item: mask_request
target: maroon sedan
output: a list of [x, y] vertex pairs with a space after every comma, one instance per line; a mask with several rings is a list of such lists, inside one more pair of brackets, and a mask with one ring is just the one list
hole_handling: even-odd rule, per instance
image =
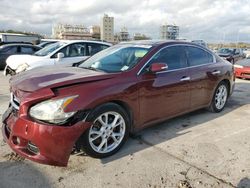
[[109, 156], [118, 151], [127, 139], [129, 134], [151, 125], [188, 112], [207, 107], [214, 112], [222, 111], [228, 98], [232, 92], [234, 83], [233, 65], [225, 61], [206, 48], [192, 43], [172, 41], [142, 41], [136, 42], [122, 43], [109, 48], [91, 57], [78, 67], [66, 68], [52, 68], [36, 69], [22, 73], [11, 78], [10, 83], [11, 98], [9, 108], [3, 116], [2, 132], [5, 140], [14, 151], [23, 156], [39, 163], [62, 166], [66, 166], [73, 147], [80, 147], [91, 156], [100, 158]]

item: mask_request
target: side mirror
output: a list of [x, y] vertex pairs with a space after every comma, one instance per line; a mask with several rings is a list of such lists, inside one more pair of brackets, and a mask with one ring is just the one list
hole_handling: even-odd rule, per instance
[[64, 53], [60, 52], [57, 54], [57, 60], [59, 61], [64, 57]]
[[155, 73], [167, 70], [168, 69], [168, 65], [164, 63], [155, 63], [151, 64], [151, 66], [149, 67], [149, 71], [153, 73]]

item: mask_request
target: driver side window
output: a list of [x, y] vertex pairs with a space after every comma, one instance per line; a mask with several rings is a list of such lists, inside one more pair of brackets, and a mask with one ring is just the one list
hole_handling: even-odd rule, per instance
[[72, 44], [67, 46], [63, 48], [54, 55], [53, 56], [52, 58], [57, 58], [57, 54], [59, 53], [63, 53], [64, 54], [64, 58], [71, 57], [87, 56], [86, 55], [86, 45], [83, 43], [74, 43], [76, 44]]
[[163, 49], [159, 52], [155, 54], [148, 64], [147, 69], [151, 64], [156, 63], [164, 63], [168, 65], [168, 70], [173, 70], [187, 67], [187, 60], [184, 46], [171, 46], [173, 47], [168, 47]]

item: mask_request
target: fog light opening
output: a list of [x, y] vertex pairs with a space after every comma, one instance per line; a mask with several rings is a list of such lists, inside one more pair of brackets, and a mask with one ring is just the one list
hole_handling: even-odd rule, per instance
[[19, 137], [14, 136], [12, 139], [13, 143], [16, 145], [20, 145], [21, 141]]

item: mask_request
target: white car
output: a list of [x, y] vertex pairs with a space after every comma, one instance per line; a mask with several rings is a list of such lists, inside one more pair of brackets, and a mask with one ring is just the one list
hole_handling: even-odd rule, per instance
[[250, 57], [250, 48], [247, 48], [243, 50], [244, 55], [245, 53], [246, 58]]
[[14, 75], [21, 72], [35, 68], [40, 67], [56, 65], [57, 66], [71, 66], [75, 63], [84, 60], [90, 56], [91, 56], [98, 52], [111, 46], [112, 44], [104, 42], [96, 41], [91, 41], [75, 40], [73, 41], [62, 41], [51, 44], [31, 55], [13, 55], [9, 57], [6, 61], [6, 66], [4, 71], [4, 75]]

